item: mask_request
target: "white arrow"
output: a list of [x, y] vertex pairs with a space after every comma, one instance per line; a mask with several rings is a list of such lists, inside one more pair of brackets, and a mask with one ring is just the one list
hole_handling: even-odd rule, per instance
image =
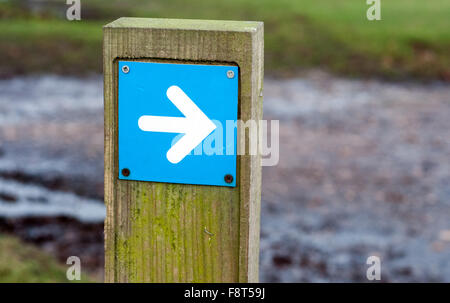
[[175, 164], [181, 161], [217, 127], [200, 109], [178, 86], [170, 86], [166, 93], [169, 100], [182, 112], [185, 117], [148, 116], [148, 115], [141, 116], [138, 121], [139, 128], [144, 131], [155, 132], [182, 133], [186, 135], [176, 142], [168, 151], [166, 155], [170, 162]]

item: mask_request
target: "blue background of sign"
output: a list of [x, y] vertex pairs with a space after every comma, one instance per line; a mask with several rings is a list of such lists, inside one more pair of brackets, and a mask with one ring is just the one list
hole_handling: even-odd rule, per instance
[[[236, 186], [236, 128], [233, 137], [234, 151], [233, 155], [226, 155], [226, 144], [230, 144], [226, 139], [226, 120], [236, 121], [238, 108], [238, 66], [155, 63], [129, 61], [119, 61], [118, 97], [119, 147], [119, 179], [176, 183], [227, 186]], [[167, 89], [173, 85], [178, 85], [206, 115], [209, 119], [221, 122], [222, 126], [215, 129], [201, 144], [207, 140], [218, 131], [222, 131], [223, 143], [223, 155], [206, 155], [204, 151], [201, 155], [188, 154], [183, 160], [176, 164], [169, 162], [166, 156], [167, 151], [171, 148], [172, 140], [180, 134], [142, 131], [138, 126], [138, 119], [143, 115], [178, 117], [184, 116], [166, 96]], [[223, 177], [230, 173], [233, 177], [233, 183], [226, 183]], [[128, 168], [131, 172], [128, 177], [122, 176], [122, 168]], [[126, 74], [122, 72], [122, 65], [129, 65], [130, 71]], [[229, 70], [234, 71], [235, 76], [231, 79], [226, 76]]]

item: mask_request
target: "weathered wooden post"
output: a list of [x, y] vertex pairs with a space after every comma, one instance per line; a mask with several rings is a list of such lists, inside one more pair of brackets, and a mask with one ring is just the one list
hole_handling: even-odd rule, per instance
[[[234, 158], [235, 174], [224, 178], [228, 184], [202, 185], [209, 183], [172, 181], [171, 169], [177, 169], [178, 154], [167, 155], [166, 163], [152, 163], [151, 154], [144, 162], [138, 159], [146, 153], [129, 147], [139, 141], [149, 147], [148, 152], [159, 152], [158, 143], [143, 143], [144, 138], [154, 138], [171, 134], [156, 134], [144, 131], [164, 132], [163, 127], [170, 128], [171, 123], [163, 124], [170, 117], [136, 116], [134, 106], [150, 111], [146, 99], [150, 100], [157, 89], [151, 86], [164, 82], [167, 77], [179, 77], [188, 66], [194, 78], [205, 72], [208, 79], [208, 68], [212, 66], [211, 81], [220, 76], [221, 68], [229, 71], [216, 83], [223, 83], [216, 97], [223, 98], [236, 92], [237, 118], [243, 122], [262, 119], [263, 59], [263, 24], [259, 22], [186, 20], [134, 18], [120, 18], [104, 27], [103, 53], [104, 69], [105, 173], [105, 201], [107, 208], [105, 227], [105, 278], [107, 282], [256, 282], [258, 277], [261, 171], [261, 156], [239, 155]], [[177, 102], [196, 103], [208, 117], [207, 107], [218, 100], [197, 97], [195, 91], [176, 82], [171, 84], [158, 100], [162, 105], [169, 104], [175, 113], [175, 105], [188, 119], [189, 111]], [[162, 114], [155, 112], [141, 112], [142, 115]], [[215, 174], [216, 166], [212, 164], [209, 170]], [[209, 80], [197, 85], [208, 87]], [[237, 138], [247, 144], [248, 138]], [[180, 122], [183, 116], [177, 115]]]

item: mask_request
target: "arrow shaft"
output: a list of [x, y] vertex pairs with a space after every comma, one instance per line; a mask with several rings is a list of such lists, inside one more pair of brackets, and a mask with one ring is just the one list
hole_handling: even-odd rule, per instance
[[156, 116], [152, 116], [144, 115], [139, 118], [138, 123], [139, 128], [144, 131], [155, 132], [180, 133], [184, 133], [190, 128], [190, 124], [188, 120], [184, 117], [174, 117]]

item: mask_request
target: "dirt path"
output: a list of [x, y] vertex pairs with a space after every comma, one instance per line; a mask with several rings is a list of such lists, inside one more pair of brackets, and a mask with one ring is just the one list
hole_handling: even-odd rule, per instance
[[[286, 80], [265, 79], [265, 119], [280, 119], [280, 161], [278, 166], [263, 168], [263, 187], [261, 257], [261, 281], [366, 281], [366, 258], [371, 255], [381, 256], [383, 281], [450, 281], [450, 86], [438, 83], [425, 85], [414, 83], [401, 84], [341, 79], [315, 72], [298, 79]], [[75, 253], [80, 250], [92, 252], [91, 257], [99, 254], [103, 244], [92, 241], [69, 246], [67, 238], [59, 244], [57, 235], [64, 231], [71, 235], [71, 243], [82, 243], [86, 231], [77, 233], [72, 224], [61, 223], [61, 215], [70, 215], [73, 208], [79, 210], [71, 215], [78, 221], [91, 213], [90, 221], [79, 226], [92, 226], [101, 240], [101, 220], [104, 210], [101, 205], [103, 175], [103, 110], [101, 77], [94, 77], [86, 80], [47, 76], [38, 78], [20, 78], [0, 81], [0, 203], [1, 227], [54, 252]], [[44, 226], [53, 226], [46, 229], [47, 237], [38, 241], [33, 239], [33, 231]], [[30, 216], [45, 217], [40, 224], [27, 221]], [[90, 261], [97, 266], [102, 262]]]

